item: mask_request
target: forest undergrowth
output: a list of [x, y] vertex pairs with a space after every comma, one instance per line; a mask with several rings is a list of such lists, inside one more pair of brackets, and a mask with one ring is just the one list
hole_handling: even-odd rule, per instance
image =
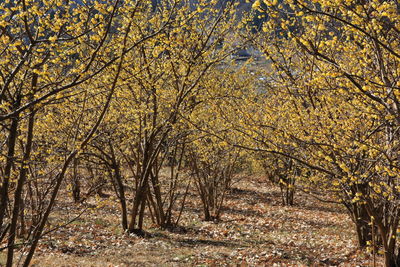
[[[303, 193], [296, 194], [294, 206], [282, 206], [279, 188], [266, 181], [265, 177], [254, 177], [250, 179], [243, 179], [233, 185], [225, 202], [221, 222], [207, 222], [202, 220], [201, 205], [195, 193], [190, 193], [180, 226], [174, 229], [164, 230], [157, 228], [149, 221], [145, 221], [148, 231], [145, 237], [121, 233], [119, 217], [118, 203], [108, 196], [99, 201], [103, 207], [99, 208], [93, 203], [100, 203], [93, 198], [79, 205], [74, 204], [70, 197], [65, 194], [59, 199], [64, 202], [49, 220], [49, 230], [72, 219], [72, 222], [46, 235], [38, 248], [37, 254], [31, 266], [111, 266], [115, 267], [132, 266], [372, 266], [372, 256], [357, 249], [357, 240], [350, 217], [339, 205], [323, 203]], [[377, 257], [377, 265], [383, 260]]]

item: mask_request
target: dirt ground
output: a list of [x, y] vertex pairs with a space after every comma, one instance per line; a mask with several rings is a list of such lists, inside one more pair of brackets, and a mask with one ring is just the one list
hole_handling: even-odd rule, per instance
[[[340, 206], [322, 203], [303, 194], [298, 193], [295, 198], [295, 205], [290, 207], [281, 206], [279, 189], [260, 178], [238, 182], [234, 185], [226, 200], [221, 222], [203, 222], [201, 206], [195, 194], [190, 195], [187, 206], [180, 223], [181, 227], [170, 231], [158, 229], [147, 222], [146, 229], [151, 237], [143, 238], [122, 233], [120, 225], [118, 203], [111, 200], [104, 201], [104, 207], [98, 208], [92, 206], [88, 203], [78, 206], [67, 199], [63, 209], [58, 211], [50, 220], [51, 226], [57, 225], [58, 216], [64, 216], [64, 222], [85, 210], [80, 217], [68, 225], [50, 233], [42, 241], [35, 255], [32, 266], [108, 266], [118, 267], [129, 266], [372, 266], [372, 256], [357, 250], [356, 236], [350, 218]], [[378, 264], [383, 261], [378, 256]]]

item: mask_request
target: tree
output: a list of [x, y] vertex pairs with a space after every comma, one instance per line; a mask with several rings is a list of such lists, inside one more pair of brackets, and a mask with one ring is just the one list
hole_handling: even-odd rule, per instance
[[[399, 77], [397, 71], [399, 64], [399, 10], [395, 1], [360, 1], [352, 3], [345, 1], [326, 1], [319, 3], [308, 1], [288, 1], [293, 16], [282, 14], [279, 1], [263, 1], [269, 8], [265, 10], [271, 18], [264, 26], [264, 33], [261, 47], [275, 69], [268, 84], [268, 101], [264, 102], [267, 109], [289, 120], [278, 125], [268, 136], [274, 135], [281, 140], [263, 143], [263, 150], [291, 158], [317, 172], [318, 176], [310, 176], [310, 182], [318, 184], [335, 194], [350, 211], [356, 223], [359, 236], [360, 245], [366, 245], [372, 235], [371, 223], [377, 227], [378, 239], [383, 247], [386, 266], [397, 266], [399, 259], [396, 250], [396, 231], [399, 220], [398, 208], [396, 202], [398, 198], [398, 130], [398, 85]], [[276, 144], [288, 144], [298, 148], [295, 156], [280, 149]], [[275, 30], [277, 26], [290, 30], [287, 38], [277, 38]], [[272, 100], [273, 93], [278, 97]]]
[[[95, 134], [108, 110], [117, 85], [125, 56], [139, 45], [159, 33], [158, 28], [153, 29], [148, 35], [136, 35], [136, 42], [128, 44], [126, 40], [131, 35], [135, 17], [142, 6], [146, 6], [146, 1], [137, 1], [134, 5], [120, 1], [92, 1], [88, 3], [55, 0], [43, 3], [39, 1], [5, 1], [0, 4], [1, 24], [1, 40], [0, 127], [1, 135], [6, 141], [2, 146], [2, 164], [0, 168], [2, 175], [0, 191], [0, 239], [7, 237], [7, 266], [12, 266], [14, 255], [18, 221], [24, 222], [22, 207], [30, 206], [42, 214], [32, 217], [32, 226], [28, 234], [28, 239], [23, 245], [29, 246], [23, 265], [28, 266], [44, 230], [48, 218], [55, 204], [60, 187], [70, 164], [78, 154], [82, 152]], [[97, 95], [97, 110], [89, 115], [86, 104], [88, 97], [97, 89], [92, 85], [99, 85], [98, 81], [107, 81], [101, 85], [103, 92]], [[30, 203], [21, 203], [24, 190], [30, 191]], [[82, 121], [91, 117], [93, 123], [84, 126]], [[32, 186], [36, 187], [36, 192], [32, 194]], [[120, 22], [126, 22], [122, 27]], [[108, 73], [101, 78], [102, 73]]]
[[[234, 3], [229, 1], [222, 10], [215, 8], [220, 5], [215, 2], [198, 3], [193, 10], [193, 5], [171, 1], [157, 4], [156, 8], [148, 7], [147, 12], [148, 19], [136, 22], [127, 39], [128, 46], [135, 43], [137, 35], [145, 38], [147, 32], [162, 28], [164, 32], [141, 44], [139, 49], [126, 54], [125, 61], [121, 66], [120, 79], [117, 83], [117, 89], [110, 110], [99, 129], [99, 134], [93, 141], [84, 155], [87, 162], [99, 162], [109, 170], [110, 181], [120, 201], [122, 212], [122, 226], [124, 230], [142, 235], [146, 208], [150, 211], [151, 217], [158, 226], [166, 228], [176, 225], [180, 215], [178, 211], [175, 219], [172, 211], [176, 208], [178, 194], [178, 183], [189, 184], [180, 178], [182, 169], [180, 163], [184, 157], [186, 138], [189, 133], [187, 125], [181, 118], [194, 110], [206, 89], [202, 84], [226, 57], [232, 54], [237, 44], [228, 42], [235, 37], [233, 29], [235, 24]], [[134, 189], [133, 206], [128, 217], [126, 194], [126, 188]], [[167, 178], [160, 174], [165, 167], [170, 167], [170, 174]], [[128, 167], [130, 175], [123, 175], [123, 167]], [[167, 161], [176, 161], [178, 165], [167, 166]], [[108, 81], [99, 81], [98, 85], [100, 89]], [[182, 202], [186, 201], [184, 196]]]
[[221, 142], [210, 136], [204, 136], [192, 143], [191, 147], [188, 154], [188, 160], [194, 181], [203, 206], [204, 218], [207, 221], [219, 221], [222, 211], [224, 201], [228, 191], [231, 187], [233, 177], [236, 173], [238, 169], [237, 166], [239, 162], [240, 150]]

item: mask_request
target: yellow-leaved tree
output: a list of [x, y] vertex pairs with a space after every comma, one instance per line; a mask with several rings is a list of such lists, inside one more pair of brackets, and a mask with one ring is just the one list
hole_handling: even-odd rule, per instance
[[[397, 1], [262, 1], [255, 1], [254, 7], [261, 10], [268, 18], [263, 27], [263, 33], [253, 39], [269, 60], [271, 68], [267, 75], [264, 97], [260, 107], [265, 117], [259, 116], [257, 120], [267, 132], [261, 132], [259, 127], [252, 127], [248, 136], [257, 142], [257, 149], [291, 158], [311, 170], [308, 180], [309, 184], [333, 193], [337, 200], [341, 201], [349, 211], [355, 223], [360, 245], [370, 244], [374, 250], [380, 248], [384, 254], [386, 266], [396, 266], [399, 261], [396, 240], [400, 216], [397, 203], [399, 199], [399, 112], [399, 70], [400, 62], [399, 7]], [[285, 150], [288, 146], [296, 149], [292, 152]]]
[[[24, 249], [23, 266], [28, 266], [44, 230], [48, 218], [56, 202], [57, 197], [69, 165], [79, 153], [85, 151], [89, 142], [95, 135], [108, 110], [119, 80], [125, 57], [143, 43], [160, 33], [168, 25], [168, 20], [156, 27], [138, 33], [136, 30], [150, 15], [148, 7], [151, 1], [64, 1], [60, 0], [40, 1], [22, 0], [24, 1], [1, 1], [0, 6], [0, 129], [1, 143], [0, 168], [1, 176], [0, 199], [0, 240], [7, 238], [7, 266], [12, 266], [16, 247]], [[15, 245], [17, 234], [29, 238]]]

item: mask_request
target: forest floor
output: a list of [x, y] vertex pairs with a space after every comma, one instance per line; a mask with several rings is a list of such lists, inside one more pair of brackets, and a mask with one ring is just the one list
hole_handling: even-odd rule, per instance
[[[357, 250], [356, 235], [350, 218], [340, 206], [320, 202], [304, 194], [298, 193], [295, 198], [295, 206], [286, 207], [281, 205], [279, 189], [260, 178], [251, 181], [243, 180], [235, 184], [229, 193], [225, 202], [221, 222], [203, 222], [201, 205], [194, 194], [189, 197], [186, 209], [180, 223], [182, 227], [173, 231], [161, 230], [146, 224], [146, 230], [152, 236], [145, 238], [123, 234], [120, 227], [118, 203], [110, 201], [102, 203], [106, 206], [99, 208], [87, 208], [90, 202], [83, 206], [77, 206], [67, 199], [63, 210], [58, 210], [58, 216], [64, 216], [64, 222], [78, 214], [83, 210], [87, 210], [73, 222], [47, 235], [42, 241], [35, 255], [32, 266], [42, 267], [51, 266], [104, 266], [108, 267], [137, 266], [345, 266], [372, 266], [372, 256]], [[49, 224], [57, 224], [57, 217], [52, 217]], [[382, 259], [377, 257], [377, 266], [381, 265]]]

